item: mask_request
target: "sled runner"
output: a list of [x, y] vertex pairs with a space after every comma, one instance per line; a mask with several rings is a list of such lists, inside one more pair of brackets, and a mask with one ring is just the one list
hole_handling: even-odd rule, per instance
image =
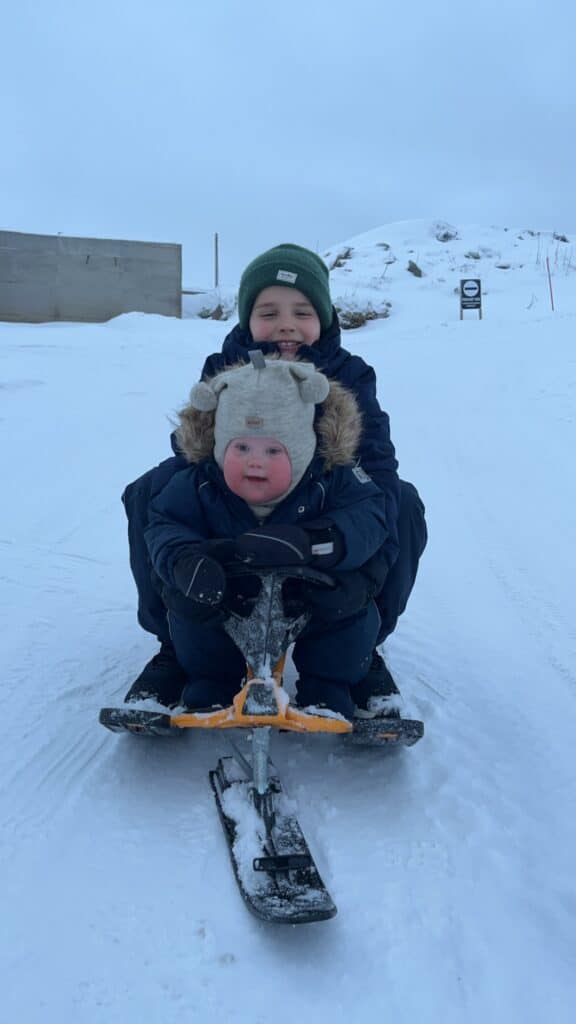
[[[306, 923], [328, 919], [338, 911], [323, 883], [289, 801], [269, 757], [272, 730], [340, 736], [345, 743], [390, 749], [413, 745], [423, 734], [422, 722], [387, 716], [350, 721], [322, 708], [300, 708], [292, 705], [281, 684], [285, 653], [310, 618], [306, 612], [290, 620], [285, 614], [282, 597], [283, 580], [296, 577], [321, 586], [332, 586], [332, 578], [308, 567], [269, 571], [258, 569], [262, 587], [248, 618], [231, 613], [222, 625], [246, 659], [248, 680], [229, 707], [177, 713], [148, 711], [128, 706], [101, 709], [99, 721], [110, 730], [145, 735], [176, 736], [186, 729], [226, 730], [233, 755], [221, 759], [209, 776], [239, 889], [249, 909], [261, 919], [278, 923]], [[245, 730], [250, 740], [250, 757], [244, 755], [230, 737], [233, 729]], [[254, 570], [236, 569], [236, 575], [254, 575]]]

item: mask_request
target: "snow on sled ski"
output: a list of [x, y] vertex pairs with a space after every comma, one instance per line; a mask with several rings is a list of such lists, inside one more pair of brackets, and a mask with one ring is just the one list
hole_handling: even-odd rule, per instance
[[210, 772], [210, 778], [239, 890], [249, 910], [260, 919], [273, 923], [302, 924], [330, 919], [337, 913], [337, 909], [318, 872], [299, 824], [282, 789], [280, 781], [275, 774], [270, 776], [267, 813], [271, 818], [269, 830], [254, 803], [254, 793], [248, 781], [242, 777], [232, 756], [219, 759], [216, 770]]

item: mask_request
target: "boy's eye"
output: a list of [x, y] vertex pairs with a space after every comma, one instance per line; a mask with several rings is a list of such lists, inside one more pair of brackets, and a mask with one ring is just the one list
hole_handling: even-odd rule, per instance
[[239, 453], [244, 453], [248, 451], [248, 445], [244, 443], [237, 443], [235, 446], [236, 451], [241, 452]]
[[271, 447], [267, 449], [267, 453], [270, 455], [277, 455], [281, 453], [281, 449], [278, 447]]

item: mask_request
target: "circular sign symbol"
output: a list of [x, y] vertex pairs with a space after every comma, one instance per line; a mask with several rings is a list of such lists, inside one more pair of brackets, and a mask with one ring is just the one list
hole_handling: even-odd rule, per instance
[[468, 298], [474, 298], [479, 295], [480, 290], [479, 283], [475, 280], [467, 280], [462, 283], [462, 294]]

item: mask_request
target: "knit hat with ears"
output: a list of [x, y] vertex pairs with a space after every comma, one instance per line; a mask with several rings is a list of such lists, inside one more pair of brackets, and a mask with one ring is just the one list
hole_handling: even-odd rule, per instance
[[275, 359], [265, 360], [261, 352], [251, 353], [252, 363], [222, 372], [207, 382], [203, 381], [194, 386], [190, 394], [190, 406], [204, 412], [215, 410], [214, 439], [214, 458], [222, 469], [226, 447], [234, 438], [250, 436], [271, 437], [281, 442], [287, 450], [292, 466], [292, 480], [286, 495], [298, 484], [315, 453], [317, 440], [314, 428], [315, 405], [324, 401], [328, 395], [330, 386], [327, 378], [308, 363]]
[[238, 314], [241, 327], [247, 330], [255, 300], [261, 291], [267, 287], [280, 285], [296, 289], [303, 293], [310, 301], [317, 313], [323, 330], [331, 326], [333, 315], [329, 286], [329, 269], [319, 256], [310, 250], [294, 244], [285, 243], [269, 250], [256, 257], [245, 269], [241, 278], [238, 297]]

